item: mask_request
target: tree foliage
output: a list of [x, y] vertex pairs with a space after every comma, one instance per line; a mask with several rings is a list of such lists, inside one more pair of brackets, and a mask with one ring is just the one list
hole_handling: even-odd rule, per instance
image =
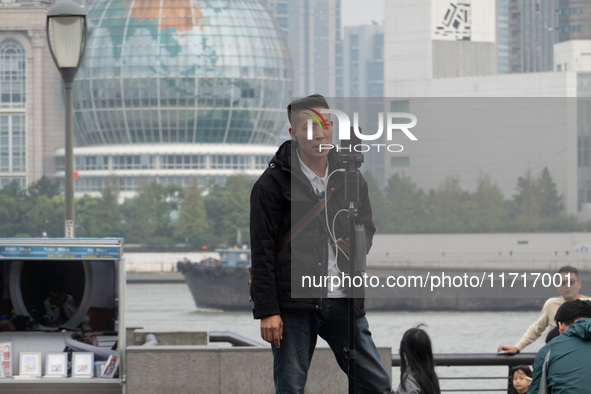
[[[409, 177], [396, 174], [389, 179], [385, 188], [386, 208], [384, 213], [387, 222], [383, 230], [386, 233], [416, 233], [424, 231], [426, 218], [429, 208], [429, 198], [422, 189], [418, 189]], [[374, 217], [380, 216], [380, 212], [374, 212]]]
[[436, 192], [432, 194], [431, 205], [431, 215], [430, 220], [432, 232], [439, 233], [451, 232], [452, 233], [463, 233], [468, 231], [468, 222], [467, 211], [469, 207], [469, 194], [463, 191], [460, 187], [460, 183], [458, 178], [451, 177], [446, 179]]
[[508, 215], [506, 205], [501, 191], [488, 175], [482, 174], [479, 177], [476, 190], [470, 197], [470, 203], [468, 207], [468, 228], [477, 233], [482, 233], [495, 232], [503, 230], [503, 226], [507, 221]]
[[144, 246], [174, 246], [172, 214], [178, 209], [178, 198], [182, 188], [176, 185], [166, 186], [156, 183], [152, 183], [143, 187], [138, 195], [125, 201], [122, 206], [125, 222], [124, 229], [126, 240], [132, 243], [138, 243]]
[[408, 177], [398, 174], [392, 176], [388, 181], [383, 193], [369, 181], [372, 201], [379, 201], [374, 207], [374, 217], [380, 233], [472, 233], [538, 231], [577, 231], [585, 226], [574, 219], [563, 215], [564, 204], [548, 169], [544, 168], [537, 178], [530, 171], [517, 178], [516, 193], [512, 199], [505, 199], [501, 191], [488, 175], [480, 174], [476, 188], [472, 193], [461, 189], [459, 178], [446, 178], [437, 189], [426, 192], [421, 189]]
[[180, 239], [184, 239], [185, 243], [193, 247], [199, 247], [214, 242], [211, 236], [211, 228], [205, 208], [204, 200], [202, 196], [202, 192], [194, 182], [185, 192], [183, 201], [180, 204], [180, 212], [178, 221], [176, 225], [175, 232], [176, 237]]
[[[589, 231], [591, 223], [578, 223], [574, 218], [563, 215], [564, 204], [548, 169], [544, 169], [537, 175], [529, 171], [518, 177], [514, 197], [506, 200], [498, 187], [487, 174], [481, 174], [473, 192], [462, 190], [459, 178], [446, 178], [437, 189], [425, 191], [417, 186], [409, 177], [397, 174], [389, 178], [385, 187], [382, 191], [371, 174], [365, 174], [371, 199], [374, 220], [379, 233], [468, 233], [535, 231]], [[240, 243], [249, 243], [250, 193], [254, 179], [242, 176], [228, 177], [225, 185], [210, 183], [203, 189], [193, 185], [185, 189], [178, 186], [166, 186], [154, 183], [143, 186], [135, 197], [123, 201], [113, 179], [99, 196], [85, 196], [75, 200], [76, 232], [77, 237], [122, 237], [127, 244], [139, 244], [150, 247], [167, 247], [178, 245], [199, 249], [204, 246], [211, 248], [223, 245], [228, 246]], [[64, 198], [59, 193], [59, 184], [44, 178], [22, 191], [15, 182], [0, 190], [0, 237], [64, 237]]]

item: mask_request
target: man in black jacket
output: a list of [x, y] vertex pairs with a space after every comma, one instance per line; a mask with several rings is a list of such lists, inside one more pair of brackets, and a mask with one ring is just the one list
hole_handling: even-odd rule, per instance
[[[293, 101], [288, 107], [291, 140], [283, 143], [253, 188], [251, 198], [252, 296], [254, 306], [253, 312], [255, 319], [261, 319], [261, 337], [271, 343], [274, 357], [274, 380], [277, 393], [303, 393], [318, 334], [327, 341], [343, 371], [347, 372], [347, 362], [343, 349], [348, 347], [348, 289], [343, 286], [331, 286], [331, 279], [323, 286], [304, 286], [302, 280], [304, 276], [319, 278], [343, 277], [341, 272], [346, 272], [346, 254], [349, 250], [347, 213], [338, 211], [349, 207], [344, 195], [344, 173], [338, 170], [336, 153], [327, 147], [332, 141], [332, 121], [325, 115], [319, 118], [321, 109], [329, 108], [326, 101], [320, 94]], [[355, 300], [356, 376], [356, 390], [365, 393], [391, 393], [389, 376], [381, 362], [365, 317], [363, 297]], [[358, 211], [358, 222], [364, 224], [368, 250], [375, 230], [371, 217], [371, 209], [366, 181], [361, 178], [360, 199], [356, 204]], [[329, 218], [323, 211], [311, 218], [300, 232], [291, 228], [314, 207], [326, 195]], [[313, 119], [313, 137], [308, 139], [308, 119]]]

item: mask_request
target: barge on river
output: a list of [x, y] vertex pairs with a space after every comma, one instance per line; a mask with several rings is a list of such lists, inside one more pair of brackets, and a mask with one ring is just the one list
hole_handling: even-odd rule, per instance
[[209, 257], [198, 262], [182, 261], [177, 262], [177, 270], [182, 273], [198, 308], [209, 308], [233, 311], [251, 309], [248, 294], [248, 268], [250, 264], [250, 250], [242, 249], [215, 249], [220, 258]]

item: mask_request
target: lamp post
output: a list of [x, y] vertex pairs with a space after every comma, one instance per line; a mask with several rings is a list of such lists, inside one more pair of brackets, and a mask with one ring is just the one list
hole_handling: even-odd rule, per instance
[[53, 5], [47, 12], [46, 33], [50, 51], [53, 59], [64, 81], [66, 97], [65, 142], [65, 238], [74, 238], [74, 211], [73, 146], [73, 111], [72, 88], [74, 79], [84, 52], [86, 44], [87, 25], [85, 11], [77, 4], [69, 0], [62, 0]]

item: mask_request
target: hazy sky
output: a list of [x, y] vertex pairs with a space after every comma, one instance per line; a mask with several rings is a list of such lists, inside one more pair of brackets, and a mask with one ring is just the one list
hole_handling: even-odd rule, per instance
[[384, 0], [342, 0], [342, 26], [353, 26], [367, 24], [371, 24], [372, 20], [374, 20], [380, 24], [383, 24], [384, 6]]

